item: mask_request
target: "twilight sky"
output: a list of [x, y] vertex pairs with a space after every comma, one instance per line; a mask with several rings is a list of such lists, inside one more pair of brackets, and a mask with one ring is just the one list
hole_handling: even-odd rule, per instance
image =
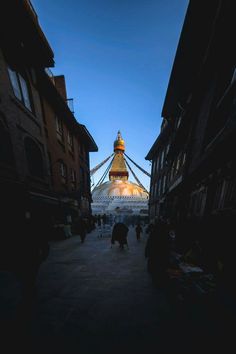
[[[81, 124], [85, 124], [100, 149], [97, 153], [90, 153], [90, 167], [92, 168], [112, 153], [113, 149], [113, 143], [119, 129], [126, 143], [126, 153], [134, 160], [145, 169], [150, 172], [150, 162], [144, 159], [153, 144], [160, 130], [162, 108], [179, 38], [188, 4], [188, 0], [54, 0], [47, 1], [40, 0], [31, 0], [39, 18], [39, 22], [54, 52], [55, 58], [55, 67], [51, 69], [54, 75], [65, 75], [68, 98], [74, 98], [75, 117]], [[132, 165], [134, 171], [145, 187], [149, 189], [149, 178]], [[94, 176], [95, 185], [108, 165], [107, 162]], [[131, 175], [129, 180], [135, 182]]]

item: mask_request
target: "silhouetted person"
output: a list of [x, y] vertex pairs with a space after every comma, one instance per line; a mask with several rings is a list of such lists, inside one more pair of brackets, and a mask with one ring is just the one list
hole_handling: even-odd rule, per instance
[[115, 244], [115, 241], [118, 241], [121, 249], [124, 249], [124, 245], [127, 245], [128, 248], [127, 235], [129, 230], [127, 226], [124, 223], [120, 222], [119, 222], [114, 225], [112, 232], [111, 244]]
[[99, 214], [97, 218], [98, 233], [98, 237], [102, 238], [103, 234], [102, 236], [102, 228], [103, 230], [102, 223], [102, 218]]
[[87, 231], [87, 224], [85, 219], [83, 218], [79, 218], [78, 227], [78, 232], [80, 236], [81, 240], [81, 243], [84, 243], [86, 237]]
[[168, 228], [167, 224], [163, 221], [157, 221], [155, 224], [153, 229], [148, 238], [145, 249], [145, 256], [147, 259], [147, 267], [148, 271], [152, 276], [154, 281], [160, 284], [166, 281], [167, 277], [167, 273], [166, 273], [169, 262], [170, 252], [170, 242]]
[[87, 223], [85, 219], [83, 217], [79, 216], [74, 220], [74, 229], [76, 234], [80, 236], [81, 242], [82, 243], [84, 243], [85, 237], [86, 239], [87, 229]]
[[140, 240], [140, 236], [143, 231], [142, 227], [141, 227], [140, 223], [138, 223], [135, 229], [136, 233], [136, 237], [138, 241]]
[[91, 230], [94, 230], [96, 227], [96, 220], [95, 216], [91, 215], [90, 218]]
[[107, 215], [104, 213], [102, 216], [102, 221], [104, 226], [107, 222]]
[[98, 227], [101, 227], [101, 217], [99, 214], [97, 218], [97, 223]]

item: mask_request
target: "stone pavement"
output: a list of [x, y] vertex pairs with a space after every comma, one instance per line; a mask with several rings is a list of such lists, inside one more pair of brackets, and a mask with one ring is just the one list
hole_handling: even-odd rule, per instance
[[96, 230], [88, 235], [83, 245], [78, 237], [74, 237], [65, 241], [52, 243], [49, 260], [42, 266], [38, 281], [39, 293], [38, 304], [34, 311], [33, 324], [33, 331], [34, 341], [41, 345], [47, 339], [47, 344], [56, 354], [60, 350], [65, 353], [72, 352], [85, 354], [119, 352], [125, 349], [130, 352], [143, 353], [149, 348], [156, 344], [156, 334], [160, 333], [166, 322], [170, 310], [163, 294], [153, 287], [151, 280], [146, 271], [146, 262], [144, 256], [145, 237], [138, 243], [135, 238], [134, 230], [130, 230], [128, 237], [129, 249], [120, 250], [117, 244], [111, 246], [110, 239], [107, 233], [104, 238], [99, 238]]
[[[70, 354], [74, 353], [87, 354], [128, 353], [132, 354], [151, 353], [184, 353], [203, 352], [209, 346], [213, 347], [216, 332], [209, 314], [206, 310], [206, 304], [195, 300], [189, 301], [187, 305], [174, 299], [178, 299], [175, 287], [169, 287], [165, 289], [154, 286], [146, 268], [146, 261], [144, 257], [144, 249], [147, 237], [143, 234], [139, 243], [135, 237], [134, 229], [130, 228], [128, 236], [129, 248], [122, 251], [116, 244], [111, 247], [109, 234], [100, 239], [97, 229], [90, 233], [83, 244], [77, 235], [65, 240], [51, 242], [50, 256], [41, 266], [37, 281], [38, 295], [34, 302], [32, 312], [22, 321], [15, 321], [11, 311], [8, 319], [4, 323], [8, 329], [4, 331], [8, 335], [7, 342], [10, 349], [15, 343], [26, 352], [39, 354], [48, 353]], [[16, 305], [20, 285], [16, 283], [8, 288], [15, 294], [15, 299], [8, 299], [10, 303]]]

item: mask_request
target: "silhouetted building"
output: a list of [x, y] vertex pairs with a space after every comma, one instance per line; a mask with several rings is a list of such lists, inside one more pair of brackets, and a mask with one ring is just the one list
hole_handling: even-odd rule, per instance
[[162, 111], [163, 123], [160, 133], [145, 159], [152, 161], [152, 173], [149, 211], [151, 219], [161, 216], [169, 217], [176, 221], [183, 221], [189, 218], [200, 221], [216, 213], [227, 212], [231, 213], [235, 212], [235, 155], [236, 133], [236, 94], [235, 67], [236, 63], [235, 48], [233, 37], [235, 24], [233, 1], [218, 1], [203, 4], [197, 1], [190, 1], [187, 11], [176, 54], [163, 107]]

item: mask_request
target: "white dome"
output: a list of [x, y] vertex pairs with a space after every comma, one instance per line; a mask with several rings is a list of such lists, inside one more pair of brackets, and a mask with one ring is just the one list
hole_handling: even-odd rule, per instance
[[116, 180], [114, 181], [108, 181], [102, 184], [95, 188], [92, 192], [92, 199], [94, 200], [101, 197], [133, 197], [131, 196], [142, 198], [147, 200], [149, 196], [147, 192], [145, 191], [138, 185], [128, 181]]

